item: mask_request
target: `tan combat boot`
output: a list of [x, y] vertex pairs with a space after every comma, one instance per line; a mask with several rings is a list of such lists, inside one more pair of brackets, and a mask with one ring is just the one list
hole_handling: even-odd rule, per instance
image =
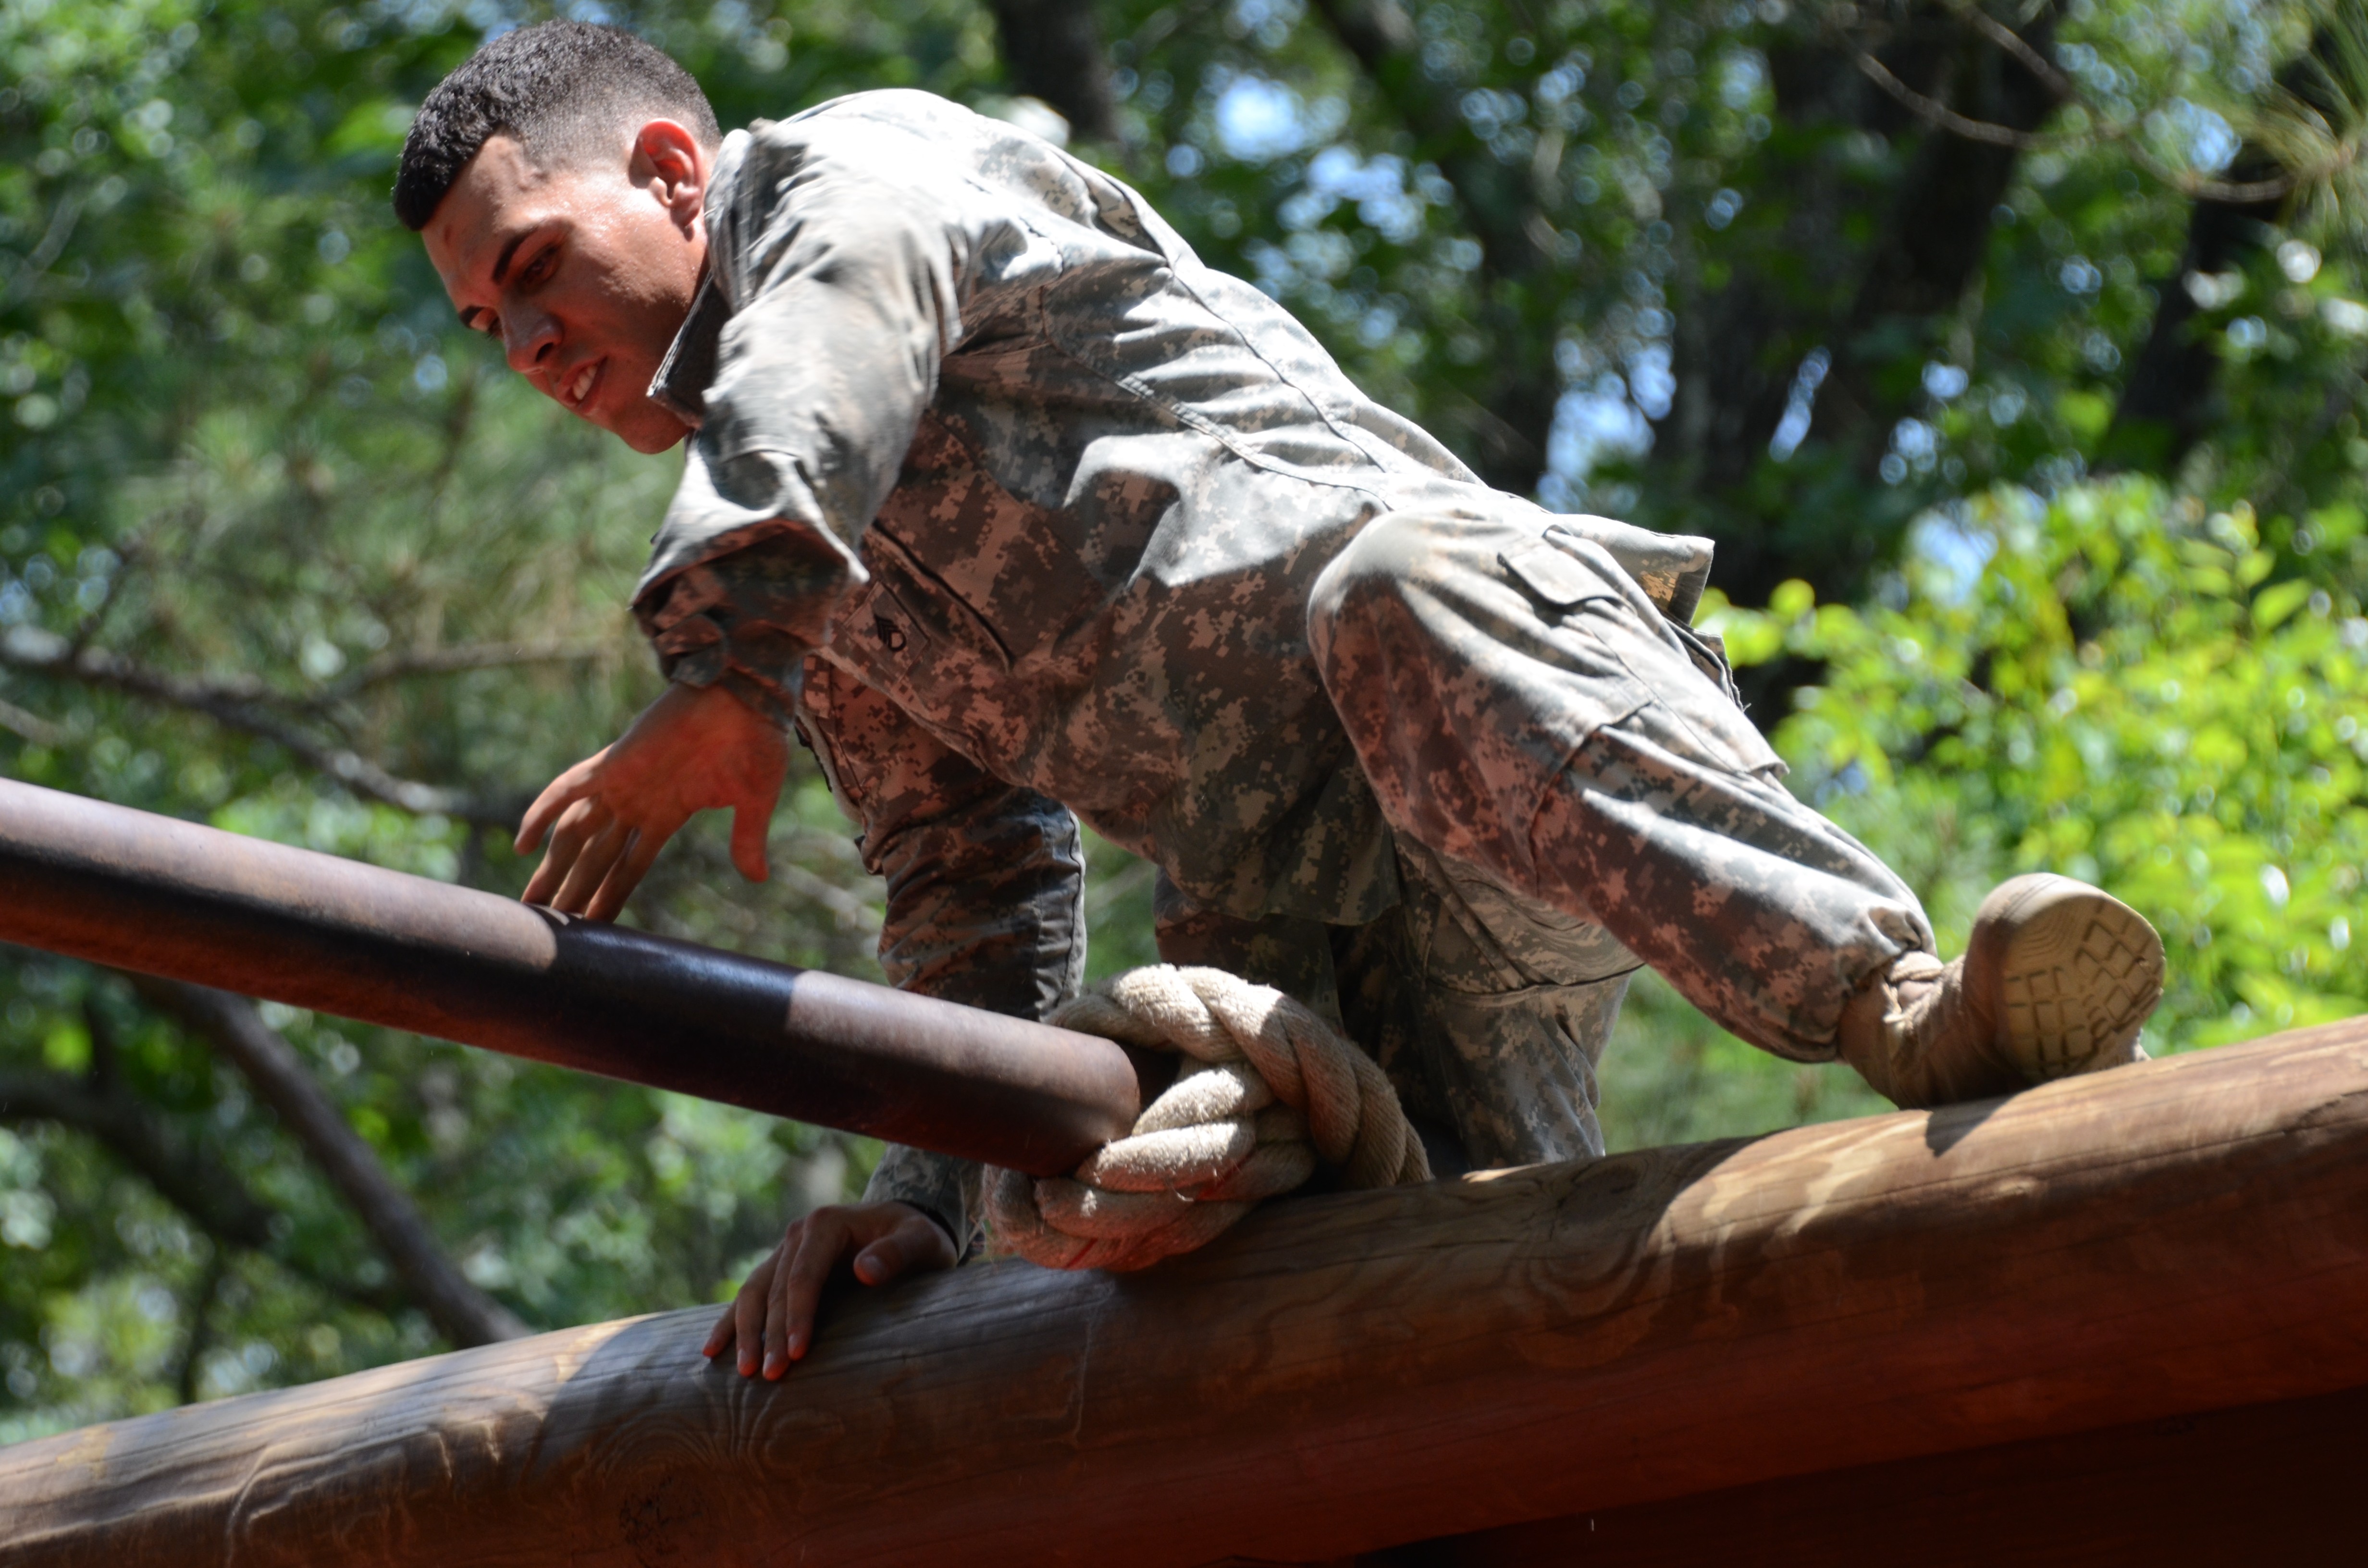
[[1843, 1015], [1839, 1038], [1840, 1055], [1880, 1091], [1902, 1107], [1933, 1106], [2010, 1093], [2034, 1083], [2146, 1059], [2137, 1035], [2160, 997], [2165, 959], [2159, 937], [2138, 913], [2094, 887], [2060, 875], [2032, 874], [2012, 879], [1990, 892], [1977, 914], [1965, 955], [1944, 966], [1930, 953], [1906, 953], [1854, 997]]

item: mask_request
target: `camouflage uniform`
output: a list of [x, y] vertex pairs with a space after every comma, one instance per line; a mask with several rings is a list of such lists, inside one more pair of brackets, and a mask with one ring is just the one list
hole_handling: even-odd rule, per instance
[[[865, 93], [726, 139], [708, 198], [712, 270], [653, 391], [695, 424], [687, 469], [634, 604], [673, 679], [730, 686], [794, 724], [820, 759], [889, 895], [881, 956], [894, 983], [1013, 1013], [1042, 1014], [1077, 985], [1084, 952], [1078, 817], [1159, 866], [1162, 952], [1274, 982], [1341, 1016], [1473, 1163], [1495, 1165], [1599, 1153], [1593, 1069], [1633, 969], [1648, 961], [1727, 1028], [1791, 1058], [1824, 1061], [1851, 990], [1930, 932], [1912, 895], [1864, 849], [1790, 797], [1708, 645], [1685, 627], [1710, 566], [1708, 543], [1544, 510], [1487, 488], [1423, 431], [1360, 394], [1304, 328], [1253, 287], [1207, 268], [1133, 191], [1033, 137], [923, 94]], [[870, 1193], [912, 1200], [966, 1230], [970, 1174], [953, 1161], [894, 1150]]]

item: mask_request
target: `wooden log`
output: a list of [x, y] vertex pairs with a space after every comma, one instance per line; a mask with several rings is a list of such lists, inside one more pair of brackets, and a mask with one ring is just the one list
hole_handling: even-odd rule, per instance
[[1839, 1471], [1448, 1538], [1364, 1559], [1359, 1568], [1830, 1568], [1836, 1563], [1914, 1564], [1916, 1568], [2157, 1568], [2167, 1564], [2331, 1564], [2362, 1551], [2358, 1483], [2368, 1450], [2368, 1387], [2344, 1392], [2137, 1423], [2018, 1443]]
[[712, 1308], [598, 1325], [114, 1424], [0, 1450], [0, 1533], [11, 1568], [110, 1563], [586, 1563], [1325, 1562], [1387, 1545], [1801, 1475], [2368, 1385], [2368, 1019], [2039, 1088], [2009, 1099], [1406, 1188], [1279, 1202], [1206, 1251], [1138, 1276], [1061, 1275], [1001, 1262], [843, 1301], [814, 1355], [780, 1385], [748, 1381], [696, 1357]]

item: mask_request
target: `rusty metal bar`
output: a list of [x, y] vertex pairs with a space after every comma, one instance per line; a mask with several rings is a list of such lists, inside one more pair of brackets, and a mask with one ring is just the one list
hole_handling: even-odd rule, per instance
[[1061, 1173], [1133, 1124], [1142, 1092], [1131, 1056], [1107, 1040], [539, 909], [503, 897], [12, 781], [0, 779], [0, 939], [116, 967], [203, 984], [1043, 1175]]

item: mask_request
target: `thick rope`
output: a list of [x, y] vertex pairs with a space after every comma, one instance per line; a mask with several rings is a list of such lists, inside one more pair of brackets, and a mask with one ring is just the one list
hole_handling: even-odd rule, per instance
[[1048, 1267], [1133, 1270], [1203, 1244], [1238, 1221], [1257, 1201], [1300, 1187], [1322, 1163], [1338, 1170], [1346, 1187], [1373, 1187], [1429, 1180], [1427, 1157], [1382, 1069], [1317, 1015], [1280, 992], [1213, 969], [1159, 966], [1131, 971], [1065, 1006], [1049, 1021], [1133, 1046], [1178, 1051], [1188, 1060], [1177, 1082], [1143, 1111], [1129, 1135], [1104, 1146], [1067, 1177], [1039, 1179], [1004, 1168], [988, 1173], [987, 1198], [998, 1249]]

